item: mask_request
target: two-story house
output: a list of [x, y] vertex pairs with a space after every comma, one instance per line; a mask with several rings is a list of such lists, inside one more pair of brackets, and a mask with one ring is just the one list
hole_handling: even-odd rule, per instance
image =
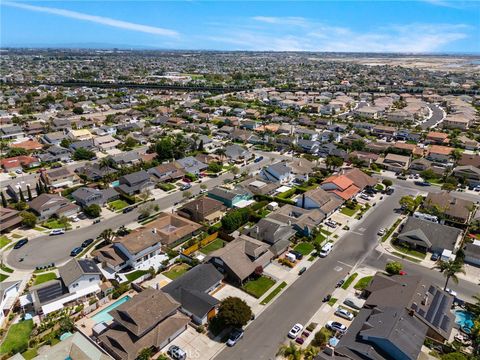
[[219, 201], [223, 203], [226, 207], [230, 208], [237, 207], [244, 207], [250, 203], [253, 196], [251, 192], [244, 188], [230, 189], [218, 186], [208, 191], [208, 197]]
[[143, 191], [150, 190], [154, 188], [154, 184], [151, 180], [149, 174], [144, 170], [142, 170], [137, 172], [126, 175], [119, 178], [119, 186], [115, 188], [126, 194], [131, 195], [138, 194]]
[[265, 167], [261, 170], [260, 175], [265, 180], [276, 183], [286, 184], [292, 181], [293, 179], [292, 169], [283, 161]]
[[71, 195], [77, 204], [83, 207], [87, 207], [94, 204], [101, 206], [111, 201], [115, 200], [119, 198], [119, 193], [112, 188], [102, 189], [103, 190], [88, 188], [90, 187], [81, 187], [73, 192]]
[[29, 207], [37, 214], [40, 220], [45, 220], [53, 216], [62, 217], [62, 216], [69, 217], [73, 216], [79, 213], [80, 209], [78, 205], [72, 203], [67, 199], [61, 196], [57, 195], [43, 193], [31, 201], [28, 202]]

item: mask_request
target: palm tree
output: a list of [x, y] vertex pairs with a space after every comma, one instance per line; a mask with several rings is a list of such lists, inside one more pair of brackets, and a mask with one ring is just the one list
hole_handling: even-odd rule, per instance
[[301, 360], [303, 352], [301, 348], [297, 347], [292, 341], [287, 345], [282, 345], [279, 350], [277, 354], [278, 355], [282, 356], [284, 359], [289, 360]]
[[100, 159], [99, 163], [99, 167], [100, 169], [107, 168], [114, 168], [115, 166], [115, 162], [112, 157], [108, 156], [101, 159]]
[[313, 346], [309, 345], [303, 352], [303, 360], [314, 360], [318, 354], [319, 353], [319, 349]]
[[465, 274], [465, 270], [463, 268], [463, 263], [462, 263], [458, 261], [453, 261], [449, 260], [451, 261], [440, 261], [436, 266], [435, 264], [434, 269], [438, 269], [443, 274], [446, 279], [444, 290], [447, 288], [449, 280], [451, 279], [456, 283], [458, 283], [458, 278], [456, 274], [461, 273]]
[[111, 244], [114, 238], [115, 238], [115, 234], [112, 229], [108, 228], [108, 229], [103, 230], [100, 236], [107, 244]]

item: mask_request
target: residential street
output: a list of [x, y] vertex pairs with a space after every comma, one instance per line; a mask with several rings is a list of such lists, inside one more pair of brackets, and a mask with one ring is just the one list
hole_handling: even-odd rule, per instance
[[[69, 259], [70, 251], [75, 247], [80, 246], [83, 241], [89, 238], [95, 238], [104, 230], [109, 228], [114, 230], [122, 226], [136, 221], [139, 215], [138, 209], [125, 214], [120, 214], [112, 218], [104, 220], [97, 224], [93, 224], [89, 227], [76, 230], [67, 231], [66, 234], [58, 236], [42, 236], [31, 240], [24, 246], [20, 249], [11, 251], [6, 257], [6, 262], [12, 267], [23, 270], [31, 270], [38, 266], [42, 266], [51, 263], [60, 264]], [[174, 204], [183, 200], [182, 191], [177, 191], [151, 203], [158, 204], [161, 210], [165, 210], [173, 206]], [[227, 173], [216, 178], [212, 178], [203, 182], [209, 189], [222, 184], [224, 180], [233, 178], [233, 174]], [[260, 163], [253, 163], [245, 167], [241, 167], [241, 171], [247, 170], [250, 173], [270, 163], [270, 159], [266, 157]], [[193, 194], [198, 194], [200, 190], [200, 184], [195, 183], [189, 191]], [[269, 154], [270, 157], [283, 158], [281, 155]], [[23, 257], [23, 261], [18, 261]]]
[[[389, 196], [366, 216], [363, 221], [356, 226], [336, 244], [331, 254], [326, 258], [319, 260], [308, 269], [293, 285], [288, 288], [252, 323], [246, 329], [244, 339], [232, 348], [226, 348], [216, 356], [215, 360], [232, 359], [244, 360], [257, 359], [274, 359], [280, 345], [285, 341], [287, 333], [295, 323], [305, 324], [311, 318], [321, 305], [323, 297], [332, 292], [337, 281], [347, 275], [355, 265], [365, 264], [375, 266], [379, 269], [383, 269], [389, 257], [374, 250], [378, 244], [377, 231], [382, 227], [386, 228], [390, 226], [398, 215], [393, 210], [398, 207], [398, 200], [403, 196], [417, 194], [414, 189], [397, 188], [394, 194]], [[403, 260], [407, 273], [412, 274], [416, 273], [425, 275], [436, 283], [443, 284], [443, 275], [437, 272], [429, 270]], [[460, 281], [459, 285], [452, 286], [458, 293], [460, 297], [467, 298], [480, 291], [472, 283]]]

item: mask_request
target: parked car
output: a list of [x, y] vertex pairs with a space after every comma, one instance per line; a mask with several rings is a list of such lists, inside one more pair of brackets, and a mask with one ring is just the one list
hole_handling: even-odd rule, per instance
[[307, 269], [308, 268], [304, 267], [302, 268], [301, 268], [298, 274], [298, 275], [302, 275]]
[[352, 313], [344, 309], [339, 307], [335, 312], [335, 315], [351, 321], [352, 319], [353, 321], [354, 316]]
[[186, 352], [179, 347], [175, 345], [171, 345], [166, 353], [174, 360], [185, 360], [187, 356]]
[[429, 182], [423, 181], [415, 181], [414, 184], [418, 186], [430, 186], [431, 184]]
[[365, 194], [361, 194], [360, 197], [362, 199], [367, 201], [371, 199]]
[[381, 236], [385, 235], [386, 231], [386, 230], [385, 228], [381, 228], [377, 233], [377, 235]]
[[362, 308], [363, 304], [362, 304], [358, 301], [354, 299], [350, 298], [347, 298], [342, 302], [346, 305], [351, 308], [356, 310], [360, 310]]
[[94, 239], [90, 238], [90, 239], [85, 240], [81, 245], [82, 248], [86, 248], [87, 247], [94, 242]]
[[402, 180], [407, 180], [407, 177], [403, 175], [400, 175], [396, 177], [399, 179]]
[[81, 247], [77, 247], [75, 248], [71, 251], [70, 256], [74, 257], [75, 256], [76, 256], [82, 252], [83, 250], [83, 248]]
[[332, 220], [329, 220], [325, 222], [326, 225], [330, 227], [334, 228], [338, 225], [337, 224], [336, 222]]
[[326, 325], [326, 328], [330, 330], [342, 333], [345, 333], [347, 329], [346, 326], [338, 322], [334, 321], [328, 321]]
[[345, 281], [346, 280], [343, 279], [339, 280], [336, 284], [336, 288], [338, 288], [342, 286], [345, 282]]
[[430, 256], [430, 260], [434, 261], [438, 261], [440, 257], [441, 256], [437, 253], [432, 253], [431, 258]]
[[290, 250], [290, 253], [294, 255], [295, 256], [297, 260], [302, 260], [303, 258], [303, 254], [299, 252], [294, 250]]
[[28, 243], [28, 239], [23, 239], [19, 241], [15, 244], [13, 248], [15, 249], [19, 249], [27, 243]]
[[389, 188], [386, 190], [386, 194], [388, 195], [392, 195], [394, 193], [394, 189], [393, 188]]
[[322, 302], [327, 302], [331, 299], [331, 295], [329, 294], [325, 296], [322, 300]]
[[452, 296], [457, 297], [457, 292], [449, 288], [446, 288], [445, 291]]
[[184, 184], [181, 188], [182, 191], [184, 191], [189, 189], [193, 186], [191, 184], [187, 183], [188, 184]]
[[128, 208], [124, 208], [123, 211], [124, 214], [130, 212], [134, 210], [134, 208], [132, 207], [126, 207]]
[[49, 235], [53, 236], [56, 235], [60, 235], [65, 234], [65, 230], [63, 229], [55, 229], [51, 231]]
[[208, 192], [208, 190], [206, 189], [201, 189], [200, 192], [200, 194], [203, 194]]
[[256, 163], [257, 163], [263, 160], [263, 156], [261, 156], [257, 157], [254, 161]]
[[294, 339], [301, 333], [303, 329], [303, 325], [302, 325], [298, 323], [296, 324], [295, 324], [289, 332], [288, 335], [289, 338]]
[[324, 257], [328, 256], [328, 255], [331, 251], [333, 247], [332, 243], [328, 242], [330, 243], [325, 244], [322, 248], [319, 255], [321, 256], [319, 257]]
[[231, 332], [227, 341], [227, 346], [231, 347], [235, 345], [243, 336], [244, 335], [244, 331], [241, 329], [234, 328]]
[[22, 174], [22, 170], [20, 169], [18, 169], [14, 171], [18, 174]]

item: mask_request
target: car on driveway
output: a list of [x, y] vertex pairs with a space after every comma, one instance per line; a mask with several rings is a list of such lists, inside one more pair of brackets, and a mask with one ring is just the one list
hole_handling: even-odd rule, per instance
[[19, 249], [23, 246], [28, 242], [28, 239], [23, 239], [19, 241], [14, 245], [13, 249], [14, 248], [15, 249]]
[[294, 250], [290, 250], [290, 253], [294, 255], [295, 256], [297, 260], [302, 260], [303, 258], [303, 254], [299, 252]]
[[289, 332], [288, 335], [289, 338], [294, 339], [301, 333], [303, 329], [303, 325], [302, 325], [298, 323], [296, 324], [295, 324]]
[[175, 345], [171, 345], [166, 353], [174, 360], [185, 360], [187, 356], [186, 352], [179, 347]]
[[341, 333], [345, 333], [347, 329], [346, 326], [338, 322], [334, 321], [328, 321], [326, 325], [326, 327], [327, 329]]
[[440, 257], [441, 256], [437, 253], [432, 253], [431, 258], [430, 256], [430, 260], [434, 261], [438, 261]]
[[228, 339], [226, 344], [230, 347], [234, 346], [243, 336], [244, 335], [244, 331], [242, 329], [234, 328], [231, 332]]
[[339, 307], [335, 312], [335, 315], [348, 320], [353, 320], [354, 316], [352, 313], [344, 309]]
[[336, 222], [332, 220], [329, 220], [325, 222], [326, 225], [330, 227], [334, 228], [338, 225], [337, 224]]
[[83, 250], [83, 248], [81, 247], [77, 247], [75, 248], [71, 251], [70, 256], [74, 257], [75, 256], [76, 256], [82, 252]]
[[60, 235], [65, 234], [65, 230], [63, 229], [55, 229], [51, 231], [49, 235], [53, 236], [56, 235]]
[[92, 238], [85, 240], [81, 245], [82, 248], [86, 248], [87, 247], [92, 243], [94, 242], [94, 239], [90, 239]]

